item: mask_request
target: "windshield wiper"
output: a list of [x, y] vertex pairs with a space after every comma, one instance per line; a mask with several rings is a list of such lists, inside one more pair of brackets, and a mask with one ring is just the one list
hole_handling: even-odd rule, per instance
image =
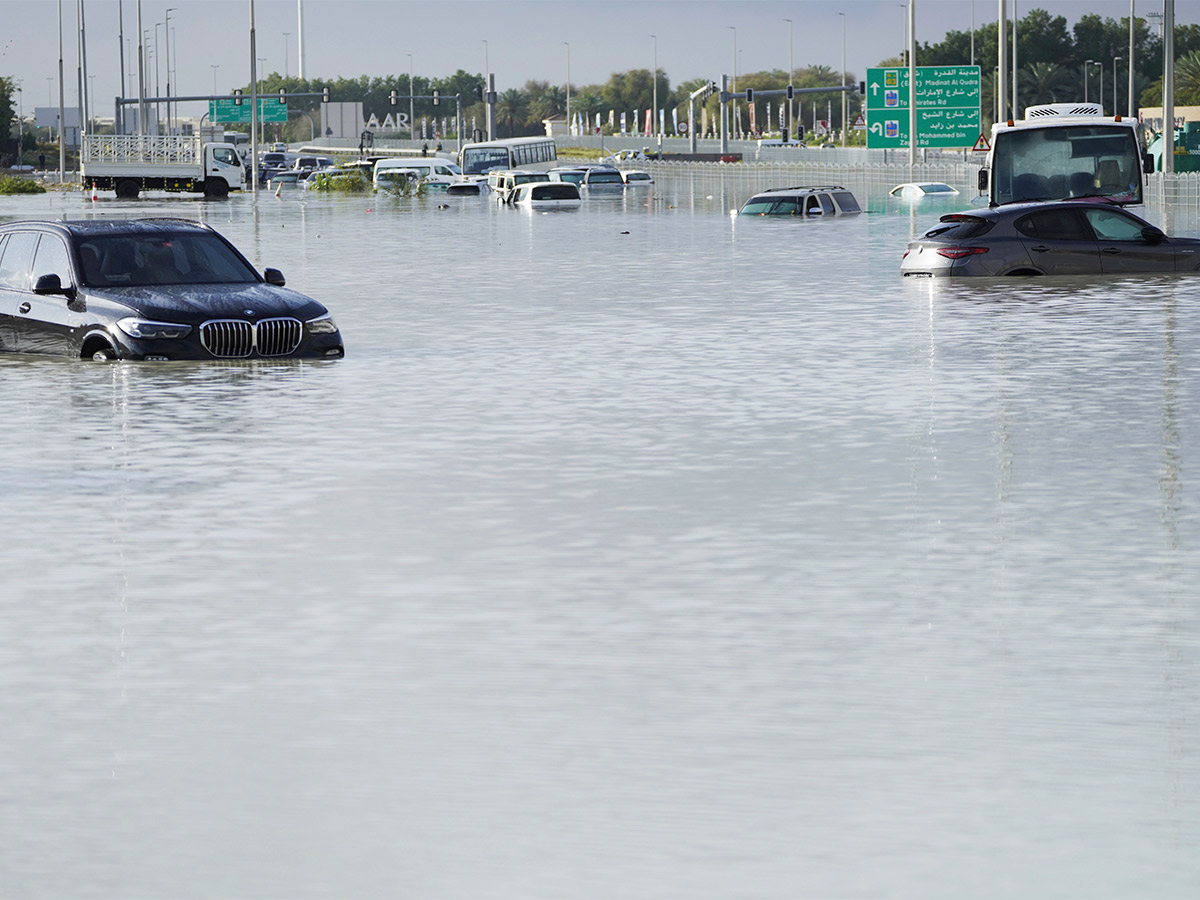
[[1106, 201], [1113, 205], [1119, 205], [1118, 201], [1115, 200], [1112, 195], [1100, 193], [1091, 193], [1089, 194], [1077, 195], [1065, 197], [1059, 199], [1066, 200], [1091, 200], [1098, 199]]

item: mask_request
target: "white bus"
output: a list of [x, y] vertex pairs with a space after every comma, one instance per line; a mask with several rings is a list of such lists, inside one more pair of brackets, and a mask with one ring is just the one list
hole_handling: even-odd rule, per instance
[[1098, 104], [1049, 104], [1026, 107], [1025, 119], [994, 124], [991, 145], [985, 168], [980, 171], [979, 190], [988, 192], [989, 206], [1028, 200], [1052, 200], [1079, 197], [1094, 197], [1137, 210], [1143, 204], [1144, 160], [1138, 139], [1138, 121], [1120, 116], [1105, 116]]
[[556, 145], [553, 139], [548, 137], [519, 137], [464, 145], [459, 153], [458, 162], [466, 177], [484, 175], [492, 169], [533, 169], [543, 171], [555, 166], [557, 158]]

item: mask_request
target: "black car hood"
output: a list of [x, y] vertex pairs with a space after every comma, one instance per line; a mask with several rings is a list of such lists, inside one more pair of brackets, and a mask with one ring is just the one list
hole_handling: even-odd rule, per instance
[[136, 315], [149, 319], [195, 324], [211, 319], [260, 319], [285, 316], [308, 320], [327, 313], [326, 307], [314, 300], [293, 290], [264, 283], [250, 284], [216, 284], [157, 286], [118, 288], [86, 288], [81, 299], [86, 303], [94, 301], [110, 302], [130, 308]]

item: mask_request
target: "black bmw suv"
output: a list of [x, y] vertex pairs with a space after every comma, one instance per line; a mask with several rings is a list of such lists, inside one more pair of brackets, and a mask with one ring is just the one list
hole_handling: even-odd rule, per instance
[[103, 220], [14, 222], [0, 226], [0, 351], [43, 354], [98, 360], [192, 360], [285, 358], [334, 359], [345, 355], [341, 334], [325, 306], [287, 287], [280, 271], [268, 268], [261, 276], [224, 236], [205, 224], [182, 219], [107, 219]]

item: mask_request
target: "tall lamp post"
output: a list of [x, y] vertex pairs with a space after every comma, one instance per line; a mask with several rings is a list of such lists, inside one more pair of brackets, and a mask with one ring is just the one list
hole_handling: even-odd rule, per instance
[[212, 68], [213, 72], [213, 91], [214, 97], [217, 93], [217, 71], [220, 67], [219, 64], [210, 64], [210, 68]]
[[653, 66], [651, 74], [652, 78], [652, 134], [656, 136], [656, 142], [661, 141], [658, 124], [657, 87], [657, 40], [656, 35], [650, 35], [653, 41]]
[[488, 140], [494, 140], [493, 108], [490, 102], [491, 81], [489, 57], [489, 45], [487, 39], [482, 39], [485, 46], [485, 56], [484, 77], [483, 98], [485, 110], [485, 127]]
[[570, 65], [570, 42], [563, 42], [566, 47], [567, 79], [566, 84], [566, 115], [567, 133], [570, 134], [571, 126], [570, 99], [571, 84]]
[[171, 76], [170, 61], [170, 29], [169, 20], [170, 12], [177, 11], [177, 8], [167, 8], [165, 13], [164, 36], [166, 38], [165, 57], [166, 83], [167, 113], [167, 133], [171, 135], [172, 129], [172, 112], [170, 99], [171, 93], [171, 85], [170, 80]]
[[1088, 78], [1090, 70], [1090, 66], [1093, 64], [1093, 60], [1087, 59], [1084, 63], [1083, 73], [1084, 85], [1084, 102], [1086, 103], [1088, 99]]
[[[789, 56], [788, 85], [790, 89], [793, 85], [794, 70], [793, 53], [793, 31], [792, 27], [793, 23], [792, 19], [788, 18], [783, 20], [789, 24]], [[794, 140], [795, 136], [793, 126], [793, 100], [787, 100], [787, 113], [786, 122], [788, 130], [788, 140]]]
[[285, 70], [284, 77], [287, 78], [289, 73], [289, 44], [288, 39], [291, 33], [285, 32], [281, 34], [284, 38], [285, 62]]
[[1117, 63], [1124, 58], [1120, 56], [1114, 56], [1112, 61], [1113, 65], [1112, 69], [1113, 75], [1113, 91], [1112, 98], [1114, 114], [1119, 116], [1117, 78], [1118, 68]]
[[1101, 112], [1103, 115], [1103, 65], [1101, 61], [1096, 61], [1094, 64], [1098, 67], [1099, 71], [1098, 86], [1098, 102], [1101, 108]]
[[[737, 30], [735, 26], [729, 26], [732, 33], [733, 51], [732, 84], [732, 88], [731, 93], [736, 95], [737, 85], [737, 60], [738, 60], [736, 35]], [[735, 98], [731, 104], [735, 122], [733, 130], [736, 134], [740, 128], [740, 117], [737, 111], [737, 102]]]
[[410, 83], [409, 87], [410, 105], [410, 140], [415, 142], [415, 120], [413, 96], [415, 92], [414, 83], [413, 54], [409, 53], [407, 54], [410, 64]]
[[[843, 12], [839, 12], [842, 22], [842, 54], [841, 73], [839, 81], [842, 86], [845, 87], [845, 77], [846, 63], [845, 59], [846, 37], [846, 14]], [[847, 104], [848, 100], [846, 92], [843, 89], [841, 98], [842, 114], [841, 120], [842, 142], [842, 146], [845, 147], [847, 139]]]

